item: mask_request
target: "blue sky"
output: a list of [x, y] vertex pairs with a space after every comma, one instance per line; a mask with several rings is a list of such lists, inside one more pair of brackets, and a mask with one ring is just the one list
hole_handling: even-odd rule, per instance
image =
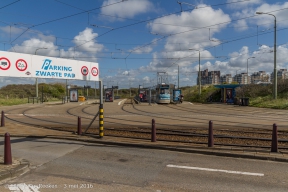
[[[177, 82], [178, 64], [180, 69], [180, 86], [195, 85], [198, 71], [199, 49], [201, 57], [201, 70], [221, 70], [221, 75], [247, 72], [247, 58], [254, 57], [248, 60], [249, 68], [249, 74], [260, 70], [269, 73], [273, 72], [274, 17], [266, 14], [256, 15], [255, 11], [259, 11], [275, 15], [277, 19], [277, 69], [288, 68], [288, 1], [269, 0], [188, 0], [182, 1], [170, 0], [53, 0], [0, 0], [0, 50], [33, 54], [48, 56], [98, 62], [100, 70], [100, 77], [108, 87], [119, 84], [119, 88], [138, 87], [138, 85], [151, 86], [157, 83], [157, 72], [167, 72], [169, 76], [169, 81], [174, 84]], [[0, 86], [13, 83], [20, 84], [32, 84], [36, 80], [27, 78], [14, 78], [0, 77]], [[69, 84], [83, 85], [87, 82], [69, 81]], [[61, 80], [43, 80], [39, 82], [65, 82]], [[93, 87], [95, 82], [89, 82]]]

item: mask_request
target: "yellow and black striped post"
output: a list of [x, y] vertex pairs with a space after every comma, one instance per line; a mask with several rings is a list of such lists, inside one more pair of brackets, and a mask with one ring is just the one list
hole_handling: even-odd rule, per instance
[[104, 135], [104, 113], [103, 104], [100, 104], [99, 109], [99, 135], [101, 139]]

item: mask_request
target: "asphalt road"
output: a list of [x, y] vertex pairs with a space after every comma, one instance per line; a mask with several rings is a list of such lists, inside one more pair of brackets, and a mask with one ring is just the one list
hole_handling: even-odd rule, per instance
[[[30, 161], [31, 165], [31, 171], [0, 186], [0, 191], [12, 191], [17, 189], [24, 192], [33, 191], [119, 191], [153, 191], [157, 192], [164, 191], [278, 191], [287, 191], [288, 187], [288, 166], [284, 163], [264, 161], [259, 161], [192, 154], [149, 149], [143, 149], [127, 147], [100, 145], [61, 140], [43, 139], [13, 138], [12, 143], [12, 155], [15, 157], [21, 157]], [[3, 155], [3, 148], [0, 151]]]

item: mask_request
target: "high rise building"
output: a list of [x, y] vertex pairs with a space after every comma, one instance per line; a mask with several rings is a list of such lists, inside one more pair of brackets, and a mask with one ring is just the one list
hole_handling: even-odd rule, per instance
[[234, 81], [239, 83], [240, 84], [250, 84], [250, 77], [246, 74], [248, 73], [240, 73], [242, 74], [238, 74], [234, 76]]
[[253, 84], [257, 84], [261, 82], [269, 82], [269, 75], [268, 73], [267, 75], [265, 71], [261, 71], [257, 72], [254, 72], [251, 76], [251, 83]]
[[[208, 69], [207, 69], [203, 71], [200, 71], [201, 75], [201, 85], [212, 84], [219, 84], [220, 80], [220, 71], [208, 71]], [[199, 78], [197, 75], [197, 86], [199, 83], [198, 78]]]
[[220, 76], [220, 82], [218, 83], [223, 84], [231, 84], [233, 80], [232, 75], [231, 74], [228, 74]]
[[[279, 69], [277, 72], [277, 78], [282, 80], [287, 79], [288, 79], [288, 73], [287, 69]], [[272, 72], [270, 77], [270, 81], [273, 82], [274, 80], [274, 72]]]

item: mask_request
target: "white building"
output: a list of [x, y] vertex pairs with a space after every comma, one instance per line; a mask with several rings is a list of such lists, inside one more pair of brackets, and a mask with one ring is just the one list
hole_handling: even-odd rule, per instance
[[250, 77], [246, 74], [248, 73], [240, 73], [242, 74], [238, 74], [234, 76], [234, 81], [239, 83], [240, 84], [250, 84]]
[[[277, 79], [282, 79], [280, 80], [288, 79], [288, 73], [287, 69], [281, 69], [277, 71]], [[270, 79], [271, 82], [275, 81], [274, 80], [274, 70], [271, 74]]]
[[267, 73], [264, 71], [258, 71], [260, 72], [255, 72], [251, 75], [250, 79], [251, 77], [251, 83], [254, 84], [258, 84], [260, 82], [269, 82], [269, 74], [265, 74]]
[[220, 78], [220, 84], [225, 84], [223, 83], [230, 84], [231, 84], [233, 80], [232, 75], [230, 74], [225, 74], [227, 75], [222, 75]]

